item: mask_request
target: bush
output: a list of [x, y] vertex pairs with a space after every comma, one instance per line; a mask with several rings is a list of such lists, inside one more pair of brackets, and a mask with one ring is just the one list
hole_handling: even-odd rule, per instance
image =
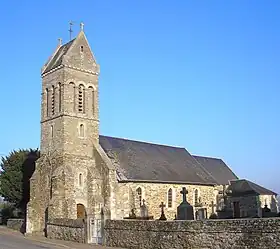
[[2, 224], [7, 225], [7, 220], [11, 218], [14, 218], [14, 209], [15, 209], [13, 205], [6, 203], [5, 203], [1, 205], [0, 209], [0, 213], [2, 217]]

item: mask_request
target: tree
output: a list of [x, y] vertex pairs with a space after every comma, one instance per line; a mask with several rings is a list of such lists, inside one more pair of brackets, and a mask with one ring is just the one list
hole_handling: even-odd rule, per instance
[[33, 150], [34, 149], [22, 150], [13, 151], [7, 156], [2, 158], [0, 164], [0, 195], [4, 197], [5, 200], [15, 205], [15, 207], [19, 208], [23, 211], [25, 211], [26, 205], [29, 200], [30, 189], [29, 180], [33, 173], [35, 169], [35, 162], [39, 157], [39, 149]]

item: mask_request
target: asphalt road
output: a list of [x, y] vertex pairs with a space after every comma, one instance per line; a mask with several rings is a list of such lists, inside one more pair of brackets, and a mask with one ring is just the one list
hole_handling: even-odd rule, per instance
[[68, 249], [124, 249], [122, 248], [114, 248], [97, 245], [92, 245], [72, 242], [68, 241], [54, 240], [49, 239], [40, 237], [29, 236], [25, 237], [21, 233], [5, 228], [7, 227], [0, 226], [0, 249], [63, 249], [61, 248]]
[[10, 234], [6, 234], [0, 231], [0, 249], [49, 249], [66, 248], [63, 246], [57, 246], [52, 244], [34, 241], [27, 239], [24, 237], [15, 236]]

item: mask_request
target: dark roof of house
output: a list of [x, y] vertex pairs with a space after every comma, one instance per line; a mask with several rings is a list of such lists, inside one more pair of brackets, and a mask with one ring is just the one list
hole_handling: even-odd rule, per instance
[[43, 71], [43, 73], [46, 73], [56, 68], [62, 64], [62, 61], [63, 57], [67, 52], [73, 43], [75, 39], [74, 39], [61, 46], [50, 59], [51, 60], [47, 62], [46, 67]]
[[197, 156], [193, 155], [194, 158], [211, 174], [220, 185], [225, 185], [229, 184], [229, 181], [238, 179], [238, 178], [232, 171], [224, 162], [222, 159], [206, 157], [201, 156]]
[[191, 183], [196, 184], [214, 185], [217, 184], [216, 180], [207, 172], [199, 162], [197, 162], [185, 148], [174, 147], [149, 143], [145, 142], [135, 141], [119, 138], [104, 136], [99, 136], [99, 143], [115, 166], [120, 181], [132, 181], [155, 182]]
[[234, 195], [239, 196], [247, 194], [267, 195], [276, 195], [278, 194], [261, 186], [257, 184], [245, 179], [240, 179], [242, 180], [237, 180], [231, 181], [231, 183], [227, 190], [228, 191], [230, 195]]

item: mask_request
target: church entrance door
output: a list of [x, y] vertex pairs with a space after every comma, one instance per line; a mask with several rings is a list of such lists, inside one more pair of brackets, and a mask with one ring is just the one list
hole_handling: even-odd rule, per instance
[[83, 204], [77, 204], [77, 218], [80, 219], [85, 219], [86, 217], [86, 210]]
[[240, 206], [238, 200], [237, 202], [233, 202], [234, 214], [234, 218], [239, 218], [240, 216]]

